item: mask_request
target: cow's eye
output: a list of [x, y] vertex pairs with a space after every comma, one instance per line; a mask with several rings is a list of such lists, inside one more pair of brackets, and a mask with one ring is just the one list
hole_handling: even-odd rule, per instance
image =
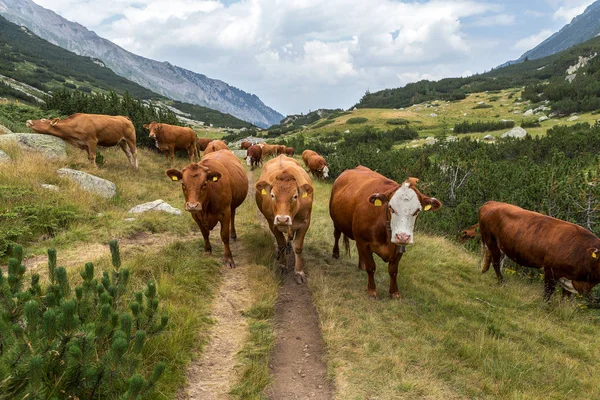
[[298, 194], [296, 194], [293, 196], [293, 200], [296, 201], [298, 197]]
[[272, 192], [271, 194], [271, 198], [274, 199], [275, 199], [275, 196]]

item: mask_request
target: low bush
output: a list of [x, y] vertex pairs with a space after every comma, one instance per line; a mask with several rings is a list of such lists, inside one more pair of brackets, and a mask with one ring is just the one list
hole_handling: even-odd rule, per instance
[[386, 121], [387, 124], [392, 125], [407, 125], [411, 122], [409, 120], [401, 118], [397, 118], [395, 119], [390, 119]]
[[348, 124], [361, 124], [369, 121], [367, 120], [369, 119], [362, 117], [351, 117], [353, 118], [349, 118], [346, 122]]
[[500, 130], [505, 129], [512, 129], [515, 125], [515, 121], [478, 121], [474, 122], [464, 121], [464, 122], [455, 124], [454, 129], [454, 133], [458, 134], [462, 134], [476, 132], [484, 132]]
[[493, 108], [493, 106], [488, 104], [478, 104], [471, 109], [486, 109]]
[[522, 120], [520, 126], [523, 128], [531, 128], [540, 127], [541, 125], [541, 123], [537, 120]]

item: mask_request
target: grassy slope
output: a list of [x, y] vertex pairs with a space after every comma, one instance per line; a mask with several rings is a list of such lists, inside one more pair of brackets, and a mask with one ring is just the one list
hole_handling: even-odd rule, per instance
[[335, 381], [338, 399], [455, 398], [560, 398], [572, 397], [598, 398], [600, 394], [593, 371], [600, 367], [600, 351], [595, 344], [600, 331], [600, 322], [597, 311], [581, 310], [576, 300], [562, 303], [556, 297], [549, 306], [542, 302], [542, 282], [509, 276], [506, 286], [497, 286], [492, 272], [482, 276], [479, 271], [479, 258], [445, 238], [418, 235], [415, 246], [410, 248], [400, 263], [399, 286], [403, 298], [401, 302], [389, 300], [387, 266], [378, 259], [376, 279], [380, 301], [366, 297], [366, 273], [358, 270], [356, 250], [352, 243], [352, 259], [333, 260], [330, 256], [333, 243], [332, 225], [328, 216], [329, 184], [317, 183], [313, 220], [304, 250], [309, 266], [310, 282], [320, 316], [329, 355], [330, 374]]

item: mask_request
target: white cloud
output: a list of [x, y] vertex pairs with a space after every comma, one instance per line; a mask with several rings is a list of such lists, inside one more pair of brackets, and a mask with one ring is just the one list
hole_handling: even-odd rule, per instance
[[507, 26], [512, 25], [516, 22], [516, 17], [511, 14], [494, 14], [496, 15], [487, 16], [479, 18], [472, 23], [472, 26], [480, 27], [503, 26]]
[[561, 6], [555, 11], [553, 15], [553, 19], [567, 23], [571, 22], [572, 19], [579, 15], [583, 13], [587, 7], [596, 0], [565, 0]]
[[522, 39], [517, 42], [513, 47], [516, 51], [517, 50], [524, 52], [534, 48], [535, 47], [546, 39], [553, 34], [553, 31], [546, 29], [541, 31], [528, 37]]

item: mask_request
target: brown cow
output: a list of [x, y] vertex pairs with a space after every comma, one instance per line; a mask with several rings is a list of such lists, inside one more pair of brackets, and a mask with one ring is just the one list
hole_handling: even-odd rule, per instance
[[261, 143], [262, 151], [262, 155], [263, 159], [265, 159], [271, 156], [275, 156], [276, 155], [279, 148], [279, 146], [277, 145], [272, 145], [264, 143]]
[[479, 229], [479, 224], [476, 224], [460, 232], [460, 239], [462, 243], [466, 242], [466, 241], [474, 239], [480, 236]]
[[204, 155], [214, 152], [222, 150], [229, 150], [229, 149], [225, 142], [221, 140], [214, 140], [209, 143], [204, 151]]
[[277, 147], [276, 154], [278, 155], [285, 154], [285, 152], [286, 146], [282, 145], [276, 145]]
[[302, 154], [303, 161], [308, 168], [310, 173], [312, 173], [314, 177], [324, 178], [328, 178], [329, 169], [324, 158], [317, 153], [311, 150], [305, 150]]
[[484, 249], [484, 256], [482, 262], [482, 273], [487, 272], [492, 262], [499, 283], [504, 281], [500, 270], [502, 254], [519, 264], [526, 267], [543, 269], [545, 281], [544, 290], [544, 297], [547, 301], [554, 292], [557, 281], [563, 288], [563, 294], [574, 293], [588, 293], [600, 280], [600, 240], [589, 231], [577, 225], [504, 203], [490, 201], [484, 204], [479, 210], [479, 223]]
[[248, 141], [242, 141], [240, 145], [240, 147], [242, 150], [246, 149], [246, 150], [252, 146], [252, 143]]
[[197, 141], [197, 146], [199, 151], [205, 151], [209, 143], [210, 143], [215, 139], [205, 138], [198, 138]]
[[192, 162], [196, 159], [199, 159], [198, 155], [198, 151], [196, 147], [196, 134], [191, 128], [171, 125], [153, 121], [149, 124], [145, 124], [144, 128], [148, 130], [150, 138], [154, 139], [158, 150], [165, 153], [168, 162], [169, 158], [172, 166], [174, 163], [174, 156], [175, 150], [187, 150], [189, 161]]
[[283, 271], [286, 267], [286, 258], [285, 251], [287, 242], [293, 241], [293, 248], [295, 255], [295, 268], [296, 282], [301, 283], [305, 281], [304, 265], [302, 255], [304, 238], [310, 225], [314, 190], [309, 176], [297, 161], [284, 155], [271, 160], [264, 165], [260, 179], [255, 186], [256, 190], [255, 195], [257, 206], [265, 217], [276, 239], [279, 251], [279, 264]]
[[193, 218], [199, 227], [204, 238], [204, 244], [205, 254], [210, 255], [212, 250], [209, 238], [210, 232], [220, 221], [220, 234], [224, 247], [224, 261], [228, 267], [234, 268], [235, 264], [229, 245], [230, 233], [232, 240], [236, 241], [235, 218], [236, 208], [242, 204], [246, 197], [248, 189], [248, 181], [246, 173], [238, 158], [231, 151], [218, 151], [204, 156], [199, 163], [190, 164], [181, 171], [174, 169], [167, 170], [166, 174], [174, 181], [181, 182], [183, 192], [185, 199], [185, 210], [191, 213]]
[[251, 170], [253, 170], [257, 167], [258, 167], [261, 162], [262, 158], [262, 149], [261, 147], [257, 145], [253, 145], [247, 149], [247, 154], [246, 161], [248, 166], [251, 166]]
[[131, 166], [138, 168], [135, 127], [127, 117], [76, 113], [62, 120], [58, 118], [52, 119], [26, 120], [27, 127], [38, 133], [56, 136], [74, 146], [87, 151], [89, 162], [96, 168], [96, 154], [97, 146], [110, 147], [118, 144], [126, 155]]
[[437, 210], [442, 206], [438, 200], [422, 194], [416, 187], [418, 179], [410, 178], [401, 185], [363, 166], [359, 166], [341, 174], [333, 184], [329, 207], [334, 226], [334, 237], [333, 258], [339, 258], [339, 241], [341, 234], [344, 234], [344, 242], [347, 254], [349, 250], [349, 239], [355, 239], [359, 255], [359, 269], [366, 269], [368, 276], [368, 296], [377, 297], [374, 275], [376, 266], [373, 256], [374, 252], [387, 263], [390, 277], [389, 293], [392, 298], [400, 298], [397, 283], [398, 264], [405, 250], [405, 246], [414, 243], [414, 227], [420, 211]]
[[295, 152], [294, 148], [290, 147], [286, 147], [285, 150], [285, 154], [291, 157], [293, 156]]

